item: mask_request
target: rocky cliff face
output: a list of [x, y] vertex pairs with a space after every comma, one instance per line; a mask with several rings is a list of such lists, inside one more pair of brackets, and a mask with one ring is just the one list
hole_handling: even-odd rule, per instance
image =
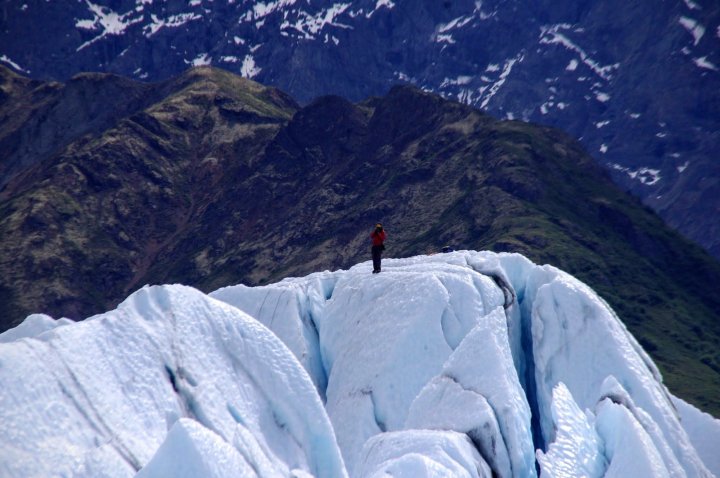
[[[424, 1], [356, 0], [347, 2], [292, 0], [265, 2], [100, 0], [77, 2], [7, 2], [1, 7], [0, 62], [37, 79], [67, 80], [81, 71], [107, 71], [146, 80], [164, 80], [194, 65], [212, 64], [283, 89], [305, 104], [320, 95], [337, 94], [355, 101], [386, 93], [393, 83], [409, 83], [484, 109], [495, 117], [523, 119], [561, 128], [580, 139], [592, 156], [611, 171], [614, 180], [660, 213], [667, 222], [720, 258], [720, 232], [716, 218], [720, 209], [720, 166], [716, 158], [720, 145], [720, 9], [717, 3], [698, 0], [659, 2], [640, 0], [584, 1]], [[108, 94], [109, 107], [117, 96]]]
[[[16, 304], [23, 312], [40, 307], [73, 317], [104, 308], [110, 297], [117, 297], [143, 284], [138, 283], [168, 247], [186, 236], [209, 205], [228, 188], [228, 181], [237, 181], [253, 159], [297, 107], [286, 95], [232, 75], [200, 69], [174, 80], [150, 87], [110, 75], [83, 75], [64, 85], [37, 85], [32, 92], [19, 91], [26, 99], [51, 87], [51, 93], [18, 129], [7, 136], [20, 142], [6, 162], [8, 170], [19, 171], [2, 190], [4, 251], [2, 264], [10, 273], [4, 277], [5, 291], [11, 290], [14, 298], [5, 305]], [[104, 108], [108, 93], [120, 85], [129, 87], [116, 101], [122, 105], [109, 116]], [[37, 130], [46, 141], [28, 140]], [[78, 84], [90, 84], [78, 97]], [[79, 291], [95, 291], [84, 297]]]
[[[458, 248], [520, 252], [541, 263], [552, 263], [580, 277], [604, 296], [662, 366], [668, 383], [707, 409], [720, 388], [720, 358], [717, 353], [720, 307], [714, 286], [720, 282], [720, 265], [703, 251], [667, 228], [657, 216], [617, 188], [579, 144], [557, 130], [516, 121], [499, 121], [472, 108], [410, 87], [396, 87], [387, 95], [356, 103], [334, 96], [323, 97], [302, 108], [282, 92], [216, 69], [199, 67], [166, 82], [144, 85], [110, 75], [84, 75], [65, 84], [35, 82], [5, 73], [2, 86], [10, 104], [20, 105], [3, 138], [21, 138], [10, 154], [16, 172], [0, 192], [0, 287], [3, 329], [32, 311], [77, 318], [106, 310], [144, 284], [181, 282], [207, 291], [238, 282], [258, 284], [316, 270], [343, 268], [368, 258], [368, 228], [378, 220], [385, 223], [390, 235], [386, 255], [396, 257], [435, 252], [446, 243]], [[111, 118], [100, 106], [119, 87], [126, 99]], [[16, 132], [42, 129], [48, 143], [37, 144]], [[80, 96], [75, 85], [82, 82], [92, 85]], [[78, 110], [86, 113], [87, 122], [77, 123]]]

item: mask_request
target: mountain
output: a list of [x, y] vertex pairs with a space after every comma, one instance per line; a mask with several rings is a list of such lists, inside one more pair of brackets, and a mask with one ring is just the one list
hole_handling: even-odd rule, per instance
[[[667, 228], [655, 214], [616, 187], [578, 143], [556, 130], [516, 121], [499, 121], [477, 110], [410, 87], [396, 87], [387, 95], [355, 104], [338, 97], [322, 97], [302, 109], [284, 93], [214, 68], [197, 68], [169, 81], [148, 85], [105, 74], [83, 74], [65, 84], [29, 82], [11, 74], [4, 79], [3, 90], [15, 92], [13, 102], [22, 105], [29, 116], [5, 137], [24, 138], [11, 155], [22, 168], [0, 193], [0, 312], [4, 330], [35, 311], [78, 319], [110, 309], [144, 284], [181, 282], [208, 291], [232, 283], [261, 284], [324, 269], [346, 268], [368, 256], [368, 227], [380, 220], [388, 226], [388, 257], [405, 257], [439, 250], [445, 244], [467, 249], [521, 252], [536, 262], [556, 265], [586, 281], [606, 299], [659, 364], [671, 390], [706, 410], [720, 415], [720, 306], [715, 284], [720, 283], [720, 265], [700, 249]], [[122, 89], [128, 116], [112, 119], [106, 114], [107, 92]], [[91, 119], [67, 129], [81, 114], [85, 110]], [[47, 151], [23, 156], [22, 151]]]
[[304, 104], [321, 95], [335, 94], [356, 101], [385, 93], [393, 83], [406, 82], [483, 109], [498, 118], [516, 118], [557, 127], [580, 139], [597, 161], [609, 170], [617, 183], [643, 199], [670, 224], [720, 258], [720, 231], [717, 220], [720, 209], [720, 112], [720, 4], [704, 0], [658, 2], [643, 0], [580, 1], [420, 0], [411, 1], [373, 0], [336, 1], [278, 0], [265, 2], [192, 0], [154, 2], [146, 0], [78, 0], [74, 2], [4, 2], [0, 24], [0, 62], [36, 79], [65, 81], [81, 71], [104, 71], [154, 82], [174, 77], [190, 66], [212, 64], [284, 90]]
[[[553, 267], [535, 265], [519, 254], [465, 251], [384, 261], [382, 274], [371, 274], [369, 261], [341, 271], [316, 273], [261, 287], [230, 286], [207, 295], [182, 285], [147, 286], [128, 297], [117, 309], [78, 323], [59, 323], [46, 316], [32, 315], [18, 328], [0, 335], [0, 419], [0, 468], [4, 477], [63, 475], [96, 477], [237, 476], [404, 476], [531, 477], [566, 476], [610, 477], [714, 476], [705, 464], [716, 463], [720, 423], [668, 394], [657, 368], [601, 297], [580, 281]], [[712, 444], [706, 456], [698, 445]]]

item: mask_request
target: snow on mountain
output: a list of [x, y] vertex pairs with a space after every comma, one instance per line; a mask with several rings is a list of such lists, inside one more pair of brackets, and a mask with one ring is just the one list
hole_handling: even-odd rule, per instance
[[518, 476], [536, 476], [536, 459], [542, 477], [607, 476], [712, 476], [701, 459], [716, 473], [720, 471], [711, 451], [719, 446], [720, 423], [668, 394], [654, 365], [610, 308], [590, 288], [557, 268], [535, 265], [520, 255], [466, 251], [385, 261], [381, 275], [370, 274], [370, 263], [359, 264], [347, 271], [322, 272], [261, 287], [230, 286], [207, 295], [181, 285], [144, 287], [114, 310], [79, 323], [56, 322], [46, 316], [31, 315], [22, 326], [0, 335], [0, 475], [5, 476], [198, 476]]
[[[603, 166], [618, 164], [632, 171], [644, 167], [662, 172], [652, 181], [611, 169], [614, 180], [639, 196], [672, 225], [720, 258], [720, 241], [711, 212], [716, 210], [718, 194], [713, 188], [720, 173], [716, 158], [720, 120], [717, 107], [720, 81], [720, 9], [717, 2], [682, 2], [570, 0], [547, 2], [484, 0], [435, 1], [347, 0], [267, 0], [263, 1], [165, 0], [159, 3], [145, 0], [80, 0], [72, 2], [11, 2], [4, 7], [0, 30], [0, 63], [38, 79], [66, 80], [83, 71], [112, 72], [147, 81], [165, 80], [186, 70], [191, 65], [211, 65], [224, 68], [265, 84], [279, 87], [305, 104], [322, 95], [335, 94], [356, 101], [385, 93], [395, 83], [404, 82], [483, 109], [496, 117], [536, 122], [560, 128], [579, 139]], [[666, 121], [669, 127], [662, 137], [656, 137], [656, 121]], [[694, 167], [682, 177], [675, 170], [688, 159]], [[600, 132], [594, 125], [609, 122]]]

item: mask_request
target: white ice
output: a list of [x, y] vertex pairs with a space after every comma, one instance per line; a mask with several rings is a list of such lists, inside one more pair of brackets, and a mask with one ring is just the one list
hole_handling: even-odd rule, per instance
[[593, 290], [567, 274], [548, 266], [532, 268], [526, 276], [523, 290], [525, 315], [530, 315], [536, 396], [542, 433], [546, 443], [551, 443], [553, 438], [552, 408], [553, 388], [560, 383], [565, 384], [581, 410], [592, 409], [608, 392], [609, 388], [616, 392], [615, 383], [621, 383], [623, 390], [631, 391], [633, 406], [649, 416], [647, 421], [657, 425], [659, 432], [671, 447], [672, 458], [677, 460], [689, 476], [703, 476], [706, 471], [680, 423], [666, 388], [662, 385], [660, 373], [647, 355], [610, 308]]
[[[190, 418], [181, 418], [172, 426], [165, 440], [151, 460], [136, 476], [136, 478], [162, 478], [166, 477], [181, 478], [221, 478], [227, 476], [230, 471], [238, 476], [251, 478], [258, 476], [255, 470], [233, 446], [228, 443], [220, 436]], [[270, 468], [262, 470], [268, 473], [279, 471]], [[181, 456], [182, 460], [177, 459]]]
[[508, 334], [507, 321], [503, 308], [499, 306], [488, 314], [480, 318], [477, 325], [465, 337], [446, 362], [441, 373], [425, 386], [413, 403], [406, 424], [406, 428], [428, 428], [461, 431], [469, 435], [498, 476], [534, 476], [535, 470], [531, 426], [531, 413], [514, 366]]
[[551, 411], [554, 426], [553, 431], [554, 435], [546, 453], [538, 450], [537, 454], [541, 470], [541, 477], [565, 478], [586, 477], [599, 477], [603, 475], [607, 466], [606, 459], [603, 453], [602, 442], [593, 425], [593, 416], [588, 417], [584, 412], [580, 410], [566, 386], [561, 382], [554, 389]]
[[12, 342], [27, 337], [35, 337], [54, 328], [74, 323], [71, 320], [64, 318], [56, 320], [45, 314], [32, 314], [26, 318], [23, 322], [16, 327], [6, 331], [0, 334], [0, 343], [7, 342]]
[[363, 448], [361, 463], [357, 475], [370, 478], [377, 478], [390, 476], [400, 478], [444, 478], [448, 477], [465, 478], [488, 478], [492, 476], [491, 471], [470, 440], [467, 435], [449, 431], [408, 430], [378, 434], [368, 440]]
[[[140, 289], [114, 311], [74, 324], [56, 328], [38, 336], [0, 345], [0, 450], [0, 475], [11, 477], [76, 475], [90, 463], [94, 469], [112, 469], [127, 477], [149, 463], [165, 439], [168, 431], [181, 417], [189, 417], [233, 447], [249, 461], [269, 461], [285, 475], [295, 469], [321, 476], [344, 476], [344, 468], [332, 429], [314, 385], [287, 347], [261, 324], [237, 309], [186, 286], [165, 286]], [[168, 447], [191, 442], [187, 460], [206, 449], [207, 438], [192, 432], [189, 439], [171, 438]], [[232, 470], [226, 469], [223, 476], [230, 476]], [[175, 458], [185, 460], [185, 452]]]
[[[371, 263], [361, 263], [347, 271], [321, 272], [261, 287], [231, 286], [206, 295], [184, 286], [149, 287], [135, 293], [115, 310], [78, 323], [57, 322], [45, 316], [30, 316], [22, 326], [1, 336], [0, 351], [0, 475], [12, 477], [56, 474], [82, 476], [160, 476], [190, 474], [206, 476], [387, 476], [535, 476], [536, 458], [543, 477], [616, 476], [711, 476], [700, 457], [717, 467], [713, 452], [718, 449], [717, 421], [681, 404], [679, 416], [654, 364], [604, 301], [592, 289], [557, 268], [536, 265], [518, 254], [463, 251], [383, 261], [383, 273], [371, 274]], [[703, 435], [711, 442], [698, 446]]]
[[684, 428], [688, 434], [691, 441], [704, 463], [715, 476], [720, 476], [720, 444], [720, 421], [708, 414], [703, 412], [681, 399], [676, 397], [672, 397], [673, 401], [679, 413]]

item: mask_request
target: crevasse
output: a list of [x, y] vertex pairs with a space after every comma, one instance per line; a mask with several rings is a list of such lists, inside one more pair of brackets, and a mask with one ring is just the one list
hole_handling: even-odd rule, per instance
[[0, 335], [0, 413], [4, 429], [0, 435], [0, 475], [25, 476], [51, 471], [79, 476], [109, 476], [99, 470], [114, 470], [112, 476], [182, 476], [182, 470], [205, 476], [383, 476], [551, 476], [712, 476], [698, 456], [654, 365], [609, 307], [587, 286], [554, 267], [536, 265], [520, 255], [464, 251], [384, 261], [382, 274], [373, 275], [367, 262], [345, 271], [321, 272], [261, 287], [230, 286], [206, 295], [184, 286], [147, 287], [134, 294], [115, 310], [73, 325], [34, 315], [25, 327]]

